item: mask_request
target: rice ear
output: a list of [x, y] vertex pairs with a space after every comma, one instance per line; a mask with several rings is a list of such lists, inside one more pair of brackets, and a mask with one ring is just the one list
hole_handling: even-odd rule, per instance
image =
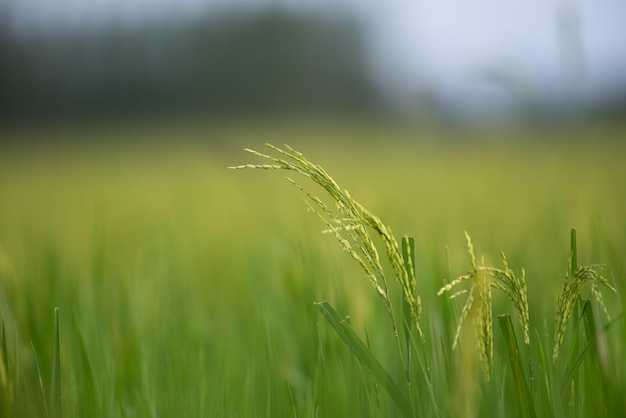
[[397, 279], [401, 286], [403, 295], [409, 307], [413, 324], [421, 337], [422, 333], [420, 323], [421, 301], [404, 263], [399, 245], [390, 228], [353, 198], [347, 190], [341, 188], [329, 174], [319, 165], [312, 163], [301, 153], [286, 145], [282, 148], [269, 144], [264, 144], [280, 156], [272, 156], [249, 149], [245, 150], [256, 156], [270, 161], [272, 164], [247, 164], [231, 167], [231, 169], [263, 169], [268, 170], [281, 169], [295, 172], [310, 179], [322, 188], [334, 203], [335, 209], [330, 208], [316, 195], [312, 193], [291, 178], [287, 178], [293, 185], [304, 193], [308, 200], [307, 204], [326, 225], [325, 233], [332, 233], [340, 244], [361, 267], [385, 305], [394, 325], [394, 333], [397, 333], [391, 300], [389, 295], [386, 274], [381, 264], [378, 250], [370, 235], [372, 230], [380, 237], [384, 245], [385, 251]]

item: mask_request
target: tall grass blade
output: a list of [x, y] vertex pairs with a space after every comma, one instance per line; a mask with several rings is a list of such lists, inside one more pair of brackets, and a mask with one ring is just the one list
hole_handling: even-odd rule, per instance
[[2, 352], [2, 357], [0, 357], [0, 413], [2, 416], [9, 415], [10, 407], [13, 398], [10, 368], [8, 361], [8, 357], [7, 342], [5, 324], [3, 318], [2, 323], [2, 336], [1, 334], [2, 342], [1, 346]]
[[[410, 301], [407, 299], [406, 294], [402, 293], [402, 302], [403, 324], [404, 332], [406, 340], [406, 357], [405, 372], [408, 385], [411, 381], [410, 371], [411, 369], [411, 359], [412, 355], [411, 350], [411, 331], [413, 327], [413, 318], [412, 318]], [[403, 236], [402, 239], [402, 256], [405, 268], [408, 275], [408, 284], [411, 290], [415, 290], [415, 246], [413, 237]]]
[[45, 415], [46, 417], [50, 417], [48, 409], [48, 404], [47, 404], [45, 392], [43, 380], [38, 360], [37, 355], [33, 342], [31, 341], [30, 343], [34, 361], [37, 372], [39, 387]]
[[509, 354], [510, 365], [515, 379], [520, 410], [523, 417], [537, 417], [533, 399], [524, 370], [521, 365], [522, 365], [521, 357], [514, 328], [509, 314], [498, 315], [498, 321], [505, 340], [507, 349]]
[[[554, 370], [554, 364], [549, 356], [549, 353], [544, 344], [542, 336], [538, 330], [535, 330], [539, 357], [539, 363], [541, 374], [543, 386], [537, 385], [543, 389], [543, 398], [538, 396], [537, 399], [544, 399], [548, 402], [543, 402], [542, 415], [548, 414], [554, 417], [563, 415], [561, 409], [562, 405], [558, 396], [559, 392], [558, 384], [556, 382]], [[546, 406], [548, 407], [546, 412]]]
[[54, 315], [54, 340], [52, 368], [52, 376], [50, 396], [50, 413], [52, 418], [57, 418], [61, 417], [62, 410], [61, 405], [61, 383], [60, 360], [60, 347], [59, 314], [59, 308], [55, 306]]
[[576, 229], [571, 227], [570, 240], [571, 259], [570, 274], [570, 278], [573, 277], [578, 266], [577, 255], [577, 244]]
[[[577, 256], [577, 244], [576, 229], [571, 227], [570, 240], [570, 260], [569, 281], [573, 283], [578, 265]], [[573, 316], [576, 329], [578, 329], [578, 321], [580, 317], [579, 312], [581, 308], [581, 304], [580, 299], [578, 295], [574, 295], [575, 300], [573, 308]], [[574, 339], [574, 349], [579, 352], [580, 346], [579, 331], [575, 332]]]
[[610, 373], [609, 367], [609, 362], [607, 348], [607, 338], [606, 333], [602, 327], [597, 322], [599, 319], [592, 307], [591, 301], [587, 301], [589, 304], [588, 308], [584, 313], [584, 320], [585, 330], [587, 337], [591, 341], [595, 341], [592, 352], [594, 362], [589, 366], [600, 376], [603, 383], [605, 382]]
[[86, 399], [84, 401], [86, 408], [93, 414], [100, 410], [100, 400], [98, 396], [98, 392], [93, 370], [92, 363], [88, 353], [86, 341], [77, 321], [76, 317], [74, 317], [74, 326], [75, 332], [78, 338], [80, 355], [82, 365], [85, 379], [84, 387], [86, 395]]
[[395, 382], [389, 374], [349, 325], [336, 311], [328, 302], [320, 302], [315, 304], [338, 334], [354, 356], [362, 365], [368, 369], [379, 384], [385, 389], [401, 411], [407, 416], [414, 416], [412, 408], [406, 393]]
[[5, 323], [3, 318], [2, 323], [2, 359], [4, 369], [3, 369], [6, 374], [7, 378], [10, 376], [10, 372], [8, 360], [8, 354], [6, 332]]
[[[588, 352], [590, 352], [595, 346], [598, 334], [596, 332], [590, 336], [586, 344], [570, 362], [565, 372], [561, 381], [561, 391], [564, 392], [568, 389], [571, 382]], [[613, 319], [603, 327], [602, 332], [606, 333], [615, 323], [623, 319], [623, 313]], [[589, 300], [585, 304], [585, 305], [589, 307], [589, 313], [591, 306]]]

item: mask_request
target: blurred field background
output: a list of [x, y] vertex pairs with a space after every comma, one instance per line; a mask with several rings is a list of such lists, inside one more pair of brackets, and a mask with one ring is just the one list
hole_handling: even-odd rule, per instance
[[[453, 331], [437, 289], [469, 268], [464, 231], [471, 233], [478, 256], [496, 266], [504, 250], [513, 269], [526, 268], [532, 327], [551, 344], [556, 297], [568, 267], [570, 227], [578, 228], [580, 264], [605, 263], [604, 275], [619, 291], [604, 294], [609, 313], [618, 317], [624, 304], [626, 233], [624, 90], [623, 77], [593, 92], [594, 78], [604, 78], [593, 49], [584, 50], [586, 29], [598, 24], [593, 10], [557, 5], [549, 13], [567, 70], [543, 77], [541, 64], [523, 76], [504, 65], [489, 66], [468, 84], [408, 76], [409, 60], [396, 62], [401, 74], [389, 75], [372, 56], [366, 24], [346, 12], [302, 10], [287, 1], [285, 7], [206, 10], [169, 21], [159, 14], [142, 20], [141, 12], [110, 14], [98, 21], [95, 6], [45, 20], [46, 6], [32, 0], [30, 10], [11, 1], [1, 12], [0, 133], [0, 314], [3, 346], [0, 373], [0, 411], [3, 416], [273, 416], [382, 416], [397, 413], [384, 393], [352, 357], [312, 303], [329, 299], [362, 336], [366, 328], [375, 352], [385, 359], [392, 350], [387, 319], [367, 280], [312, 214], [281, 173], [226, 170], [228, 166], [257, 161], [242, 148], [261, 150], [265, 142], [289, 144], [326, 169], [338, 183], [400, 235], [409, 234], [416, 238], [418, 291], [423, 299], [426, 328]], [[621, 321], [607, 334], [614, 391], [626, 389], [623, 350], [626, 332]], [[478, 393], [474, 413], [478, 416], [502, 416], [515, 405], [510, 387]], [[619, 395], [592, 393], [578, 416], [592, 410], [608, 417], [621, 413]], [[450, 416], [456, 411], [453, 385], [435, 388], [439, 414]], [[60, 376], [54, 370], [54, 307], [60, 308]], [[494, 315], [511, 309], [496, 298]], [[622, 68], [624, 55], [619, 55], [606, 68]], [[451, 378], [458, 376], [451, 362], [444, 367]], [[450, 346], [450, 334], [433, 345]], [[60, 411], [53, 405], [60, 389]], [[567, 416], [547, 409], [539, 413]], [[393, 370], [394, 360], [382, 360]]]

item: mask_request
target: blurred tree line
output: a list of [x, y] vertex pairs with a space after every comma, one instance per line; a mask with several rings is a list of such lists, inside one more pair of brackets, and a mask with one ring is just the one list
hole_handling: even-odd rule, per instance
[[199, 18], [192, 22], [169, 22], [131, 27], [122, 25], [98, 29], [39, 30], [26, 33], [11, 31], [6, 16], [0, 23], [0, 119], [4, 121], [77, 120], [116, 117], [147, 117], [163, 114], [272, 112], [318, 110], [334, 110], [363, 111], [381, 106], [380, 96], [369, 75], [361, 32], [355, 22], [345, 18], [300, 17], [274, 11], [270, 12]]

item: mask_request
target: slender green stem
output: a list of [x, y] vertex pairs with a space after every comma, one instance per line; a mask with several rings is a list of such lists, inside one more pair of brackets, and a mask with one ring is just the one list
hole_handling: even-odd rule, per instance
[[55, 308], [54, 313], [54, 345], [52, 367], [52, 376], [50, 398], [51, 417], [57, 418], [62, 416], [61, 399], [61, 383], [60, 360], [60, 347], [59, 314], [59, 308]]
[[[580, 410], [581, 394], [580, 387], [582, 369], [577, 368], [571, 381], [571, 387], [572, 391], [571, 396], [572, 415], [576, 416]], [[581, 303], [579, 295], [575, 295], [576, 299], [573, 310], [573, 314], [575, 323], [574, 330], [574, 336], [573, 347], [574, 353], [580, 352], [581, 346], [581, 339], [582, 327], [580, 327], [581, 313]], [[570, 238], [570, 248], [571, 252], [570, 269], [570, 281], [573, 281], [574, 279], [578, 264], [577, 253], [577, 242], [576, 229], [571, 227]]]
[[570, 279], [573, 278], [573, 277], [578, 266], [577, 255], [577, 247], [576, 230], [575, 228], [571, 228], [570, 238], [571, 258], [570, 275]]
[[523, 417], [536, 417], [534, 402], [523, 367], [519, 348], [514, 328], [509, 314], [498, 315], [498, 320], [503, 335], [505, 339], [506, 345], [509, 355], [511, 369], [515, 380], [519, 406]]
[[328, 302], [321, 302], [315, 304], [332, 326], [352, 353], [362, 365], [369, 369], [374, 377], [378, 382], [388, 393], [406, 417], [411, 417], [415, 416], [410, 402], [406, 392], [399, 387], [385, 369], [349, 325], [336, 311]]
[[[411, 350], [411, 339], [412, 329], [414, 325], [412, 318], [410, 302], [403, 291], [402, 307], [403, 317], [404, 332], [406, 340], [406, 356], [405, 371], [407, 384], [411, 385], [411, 378], [410, 374], [411, 366], [411, 359], [412, 355]], [[415, 246], [413, 237], [403, 236], [402, 239], [402, 257], [404, 262], [404, 266], [408, 275], [408, 283], [411, 290], [415, 289]]]

